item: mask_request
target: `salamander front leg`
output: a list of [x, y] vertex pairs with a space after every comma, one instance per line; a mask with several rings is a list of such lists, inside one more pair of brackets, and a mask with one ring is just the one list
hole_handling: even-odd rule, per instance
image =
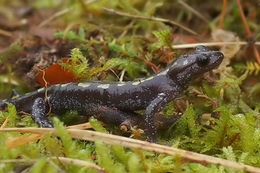
[[170, 97], [168, 96], [164, 93], [159, 93], [157, 97], [152, 101], [146, 109], [144, 114], [145, 122], [145, 131], [147, 135], [147, 141], [155, 143], [156, 141], [156, 129], [154, 121], [154, 114], [157, 112], [161, 111], [166, 104], [170, 101]]
[[32, 108], [32, 119], [38, 124], [39, 124], [40, 127], [45, 127], [52, 128], [53, 126], [53, 124], [47, 119], [46, 114], [46, 102], [41, 98], [37, 98], [34, 102]]

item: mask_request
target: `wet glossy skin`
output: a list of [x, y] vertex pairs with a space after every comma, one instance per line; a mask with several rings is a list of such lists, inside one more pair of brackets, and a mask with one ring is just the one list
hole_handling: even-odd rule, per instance
[[[72, 83], [57, 85], [48, 88], [47, 93], [49, 102], [45, 100], [45, 88], [42, 88], [37, 91], [9, 100], [8, 103], [11, 103], [15, 105], [18, 112], [21, 111], [32, 114], [32, 118], [42, 127], [52, 127], [52, 124], [45, 117], [51, 106], [51, 112], [61, 114], [68, 110], [76, 110], [85, 115], [90, 115], [99, 110], [95, 109], [100, 105], [107, 107], [108, 111], [110, 109], [117, 110], [118, 112], [131, 113], [138, 110], [145, 110], [144, 114], [146, 131], [148, 141], [155, 142], [156, 140], [156, 130], [154, 125], [153, 116], [155, 113], [161, 111], [166, 104], [174, 99], [184, 90], [188, 87], [190, 81], [196, 77], [218, 66], [222, 62], [223, 54], [218, 51], [210, 51], [202, 46], [198, 46], [194, 52], [190, 54], [181, 56], [174, 62], [161, 72], [148, 78], [142, 80], [122, 83], [102, 83], [98, 82], [80, 83]], [[4, 107], [3, 102], [1, 107]]]

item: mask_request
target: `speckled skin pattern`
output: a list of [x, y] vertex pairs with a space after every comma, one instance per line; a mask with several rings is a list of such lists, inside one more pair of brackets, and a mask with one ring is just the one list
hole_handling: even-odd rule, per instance
[[[144, 113], [146, 132], [148, 141], [152, 142], [156, 142], [156, 130], [154, 124], [153, 115], [157, 112], [161, 111], [166, 104], [176, 98], [181, 92], [187, 88], [191, 80], [200, 75], [217, 67], [222, 62], [224, 55], [218, 51], [209, 51], [203, 46], [198, 46], [193, 53], [181, 56], [164, 70], [148, 78], [130, 82], [120, 83], [105, 83], [97, 82], [75, 83], [61, 84], [52, 86], [47, 89], [47, 99], [45, 96], [45, 88], [43, 88], [16, 98], [5, 101], [5, 106], [7, 102], [15, 105], [18, 112], [21, 111], [31, 114], [33, 119], [42, 127], [52, 127], [52, 123], [48, 121], [45, 115], [50, 111], [54, 113], [61, 114], [68, 110], [77, 110], [80, 114], [89, 115], [99, 112], [97, 108], [100, 105], [104, 106], [109, 109], [117, 110], [118, 112], [131, 113], [138, 110], [145, 110]], [[0, 103], [0, 107], [4, 108], [4, 103]]]

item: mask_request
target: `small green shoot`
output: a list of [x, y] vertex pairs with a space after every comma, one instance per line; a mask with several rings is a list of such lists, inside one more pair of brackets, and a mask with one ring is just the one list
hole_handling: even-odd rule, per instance
[[159, 41], [155, 43], [154, 42], [153, 47], [157, 48], [157, 49], [162, 47], [166, 47], [172, 50], [172, 40], [173, 42], [170, 31], [168, 30], [161, 30], [159, 31], [154, 31], [153, 33], [158, 40]]

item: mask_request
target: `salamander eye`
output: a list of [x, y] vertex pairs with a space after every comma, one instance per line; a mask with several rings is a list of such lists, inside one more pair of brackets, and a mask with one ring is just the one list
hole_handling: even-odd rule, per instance
[[208, 64], [210, 60], [211, 59], [207, 56], [203, 55], [199, 55], [197, 58], [197, 62], [199, 66], [204, 66]]

